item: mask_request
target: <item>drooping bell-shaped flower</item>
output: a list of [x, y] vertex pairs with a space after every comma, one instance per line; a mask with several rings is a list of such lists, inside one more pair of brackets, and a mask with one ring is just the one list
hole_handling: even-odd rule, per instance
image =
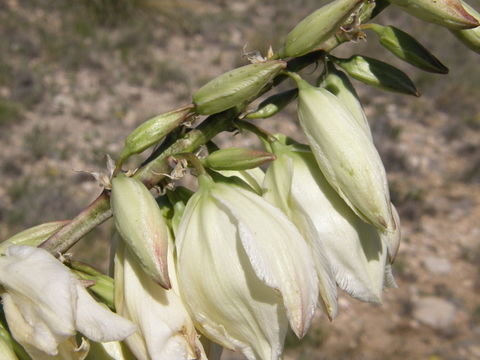
[[395, 237], [390, 233], [384, 234], [373, 226], [362, 221], [348, 206], [332, 188], [328, 183], [319, 168], [311, 151], [305, 146], [299, 144], [287, 145], [279, 141], [272, 144], [273, 151], [277, 156], [277, 160], [271, 165], [267, 171], [264, 184], [265, 192], [264, 197], [284, 211], [303, 233], [312, 248], [322, 249], [323, 253], [316, 261], [328, 260], [338, 285], [352, 296], [364, 301], [380, 302], [385, 280], [384, 278], [387, 256], [388, 243], [386, 237]]
[[137, 324], [139, 330], [125, 340], [126, 344], [138, 360], [189, 360], [193, 359], [200, 360], [205, 359], [202, 346], [199, 340], [192, 321], [186, 310], [178, 292], [173, 250], [173, 244], [169, 247], [168, 258], [172, 288], [168, 290], [163, 288], [146, 274], [128, 248], [123, 243], [119, 241], [115, 259], [115, 304], [117, 312]]
[[337, 97], [325, 89], [312, 86], [298, 76], [294, 74], [299, 90], [298, 116], [303, 130], [306, 135], [312, 151], [323, 174], [328, 182], [358, 216], [382, 230], [395, 231], [395, 225], [392, 214], [388, 186], [384, 167], [377, 150], [364, 129]]
[[45, 250], [33, 247], [12, 245], [6, 250], [6, 255], [0, 258], [0, 283], [3, 287], [1, 295], [5, 314], [12, 336], [35, 358], [46, 358], [58, 355], [75, 348], [72, 337], [79, 331], [88, 338], [98, 342], [105, 342], [124, 339], [135, 331], [135, 326], [129, 321], [113, 313], [95, 301], [70, 270]]
[[202, 174], [199, 178], [199, 189], [189, 200], [177, 233], [178, 273], [179, 285], [182, 296], [198, 328], [208, 337], [227, 348], [241, 351], [249, 360], [262, 359], [278, 360], [281, 354], [288, 321], [296, 334], [300, 337], [304, 335], [310, 324], [316, 306], [318, 294], [318, 283], [313, 260], [304, 239], [296, 228], [281, 211], [250, 190], [223, 177], [216, 182]]

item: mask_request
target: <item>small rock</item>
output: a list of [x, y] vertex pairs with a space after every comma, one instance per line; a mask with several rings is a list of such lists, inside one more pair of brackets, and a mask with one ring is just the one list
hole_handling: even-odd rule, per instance
[[434, 257], [426, 257], [423, 261], [424, 265], [428, 271], [434, 274], [441, 275], [445, 275], [450, 273], [451, 269], [451, 264], [448, 260], [444, 258]]
[[419, 322], [436, 330], [449, 331], [451, 328], [455, 319], [456, 311], [455, 306], [446, 300], [436, 297], [423, 297], [415, 301], [414, 306], [413, 317]]

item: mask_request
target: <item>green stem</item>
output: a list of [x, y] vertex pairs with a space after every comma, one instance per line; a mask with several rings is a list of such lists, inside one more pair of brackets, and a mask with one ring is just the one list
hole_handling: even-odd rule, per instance
[[252, 123], [242, 120], [238, 120], [240, 121], [235, 121], [234, 124], [240, 129], [242, 129], [251, 132], [257, 136], [262, 140], [267, 142], [270, 143], [277, 141], [277, 139], [270, 133], [264, 129], [259, 127], [256, 125]]

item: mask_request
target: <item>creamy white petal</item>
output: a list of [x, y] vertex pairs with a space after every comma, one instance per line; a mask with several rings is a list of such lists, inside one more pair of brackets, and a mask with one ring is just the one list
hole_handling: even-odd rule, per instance
[[[10, 246], [7, 251], [6, 256], [0, 258], [0, 281], [6, 292], [3, 296], [5, 314], [13, 335], [18, 342], [27, 347], [35, 348], [42, 352], [42, 356], [58, 356], [59, 352], [66, 352], [65, 347], [78, 330], [82, 331], [84, 335], [98, 339], [105, 339], [118, 340], [122, 339], [134, 330], [133, 324], [105, 309], [93, 299], [72, 274], [70, 270], [45, 250], [33, 247], [23, 246]], [[75, 356], [79, 357], [79, 350]]]
[[118, 313], [130, 319], [138, 325], [138, 331], [125, 340], [132, 351], [138, 359], [167, 360], [186, 360], [194, 358], [201, 358], [202, 348], [198, 341], [193, 324], [178, 294], [173, 253], [173, 246], [169, 247], [168, 265], [170, 269], [171, 290], [165, 290], [152, 280], [142, 269], [128, 249], [124, 248], [122, 243], [118, 246], [116, 258], [115, 281], [122, 289], [121, 293], [116, 293], [116, 305]]
[[[264, 197], [273, 204], [283, 211], [288, 217], [297, 227], [302, 234], [310, 249], [315, 266], [319, 282], [321, 304], [329, 318], [332, 319], [336, 317], [338, 311], [336, 286], [334, 276], [326, 252], [324, 244], [319, 238], [314, 225], [309, 215], [300, 203], [297, 202], [300, 200], [292, 196], [292, 188], [294, 173], [294, 166], [292, 158], [283, 154], [277, 154], [277, 160], [268, 168], [264, 184]], [[308, 190], [307, 186], [302, 191]]]
[[221, 174], [226, 177], [230, 177], [234, 176], [239, 178], [248, 184], [256, 193], [261, 195], [262, 191], [262, 184], [264, 179], [265, 173], [259, 168], [254, 168], [252, 169], [242, 170], [238, 171], [230, 170], [217, 171]]
[[280, 358], [287, 327], [287, 320], [281, 295], [258, 278], [242, 243], [236, 219], [232, 214], [211, 197], [209, 190], [201, 189], [189, 200], [177, 235], [179, 286], [183, 297], [198, 327], [205, 334], [226, 348], [241, 351], [249, 359], [276, 360]]
[[130, 335], [136, 330], [136, 326], [131, 322], [112, 312], [95, 301], [83, 286], [78, 281], [76, 287], [77, 291], [76, 324], [76, 328], [84, 335], [90, 339], [99, 342], [103, 342], [123, 340]]
[[230, 212], [230, 216], [237, 227], [243, 246], [258, 277], [264, 281], [267, 285], [280, 291], [282, 295], [292, 329], [299, 337], [303, 337], [310, 325], [317, 304], [318, 294], [318, 281], [313, 260], [308, 247], [298, 230], [281, 211], [257, 195], [241, 188], [219, 183], [216, 187], [216, 193], [211, 195]]

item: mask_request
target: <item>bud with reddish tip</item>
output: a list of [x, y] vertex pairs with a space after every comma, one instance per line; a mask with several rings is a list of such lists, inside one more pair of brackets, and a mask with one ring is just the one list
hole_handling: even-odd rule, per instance
[[391, 3], [400, 7], [407, 12], [425, 21], [430, 22], [455, 30], [468, 29], [477, 27], [479, 24], [478, 20], [467, 12], [459, 0], [389, 0]]
[[162, 286], [167, 289], [171, 287], [169, 278], [167, 260], [168, 238], [168, 227], [157, 203], [146, 187], [138, 180], [121, 174], [112, 180], [111, 205], [113, 212], [114, 219], [117, 230], [145, 272], [151, 276], [154, 280]]

